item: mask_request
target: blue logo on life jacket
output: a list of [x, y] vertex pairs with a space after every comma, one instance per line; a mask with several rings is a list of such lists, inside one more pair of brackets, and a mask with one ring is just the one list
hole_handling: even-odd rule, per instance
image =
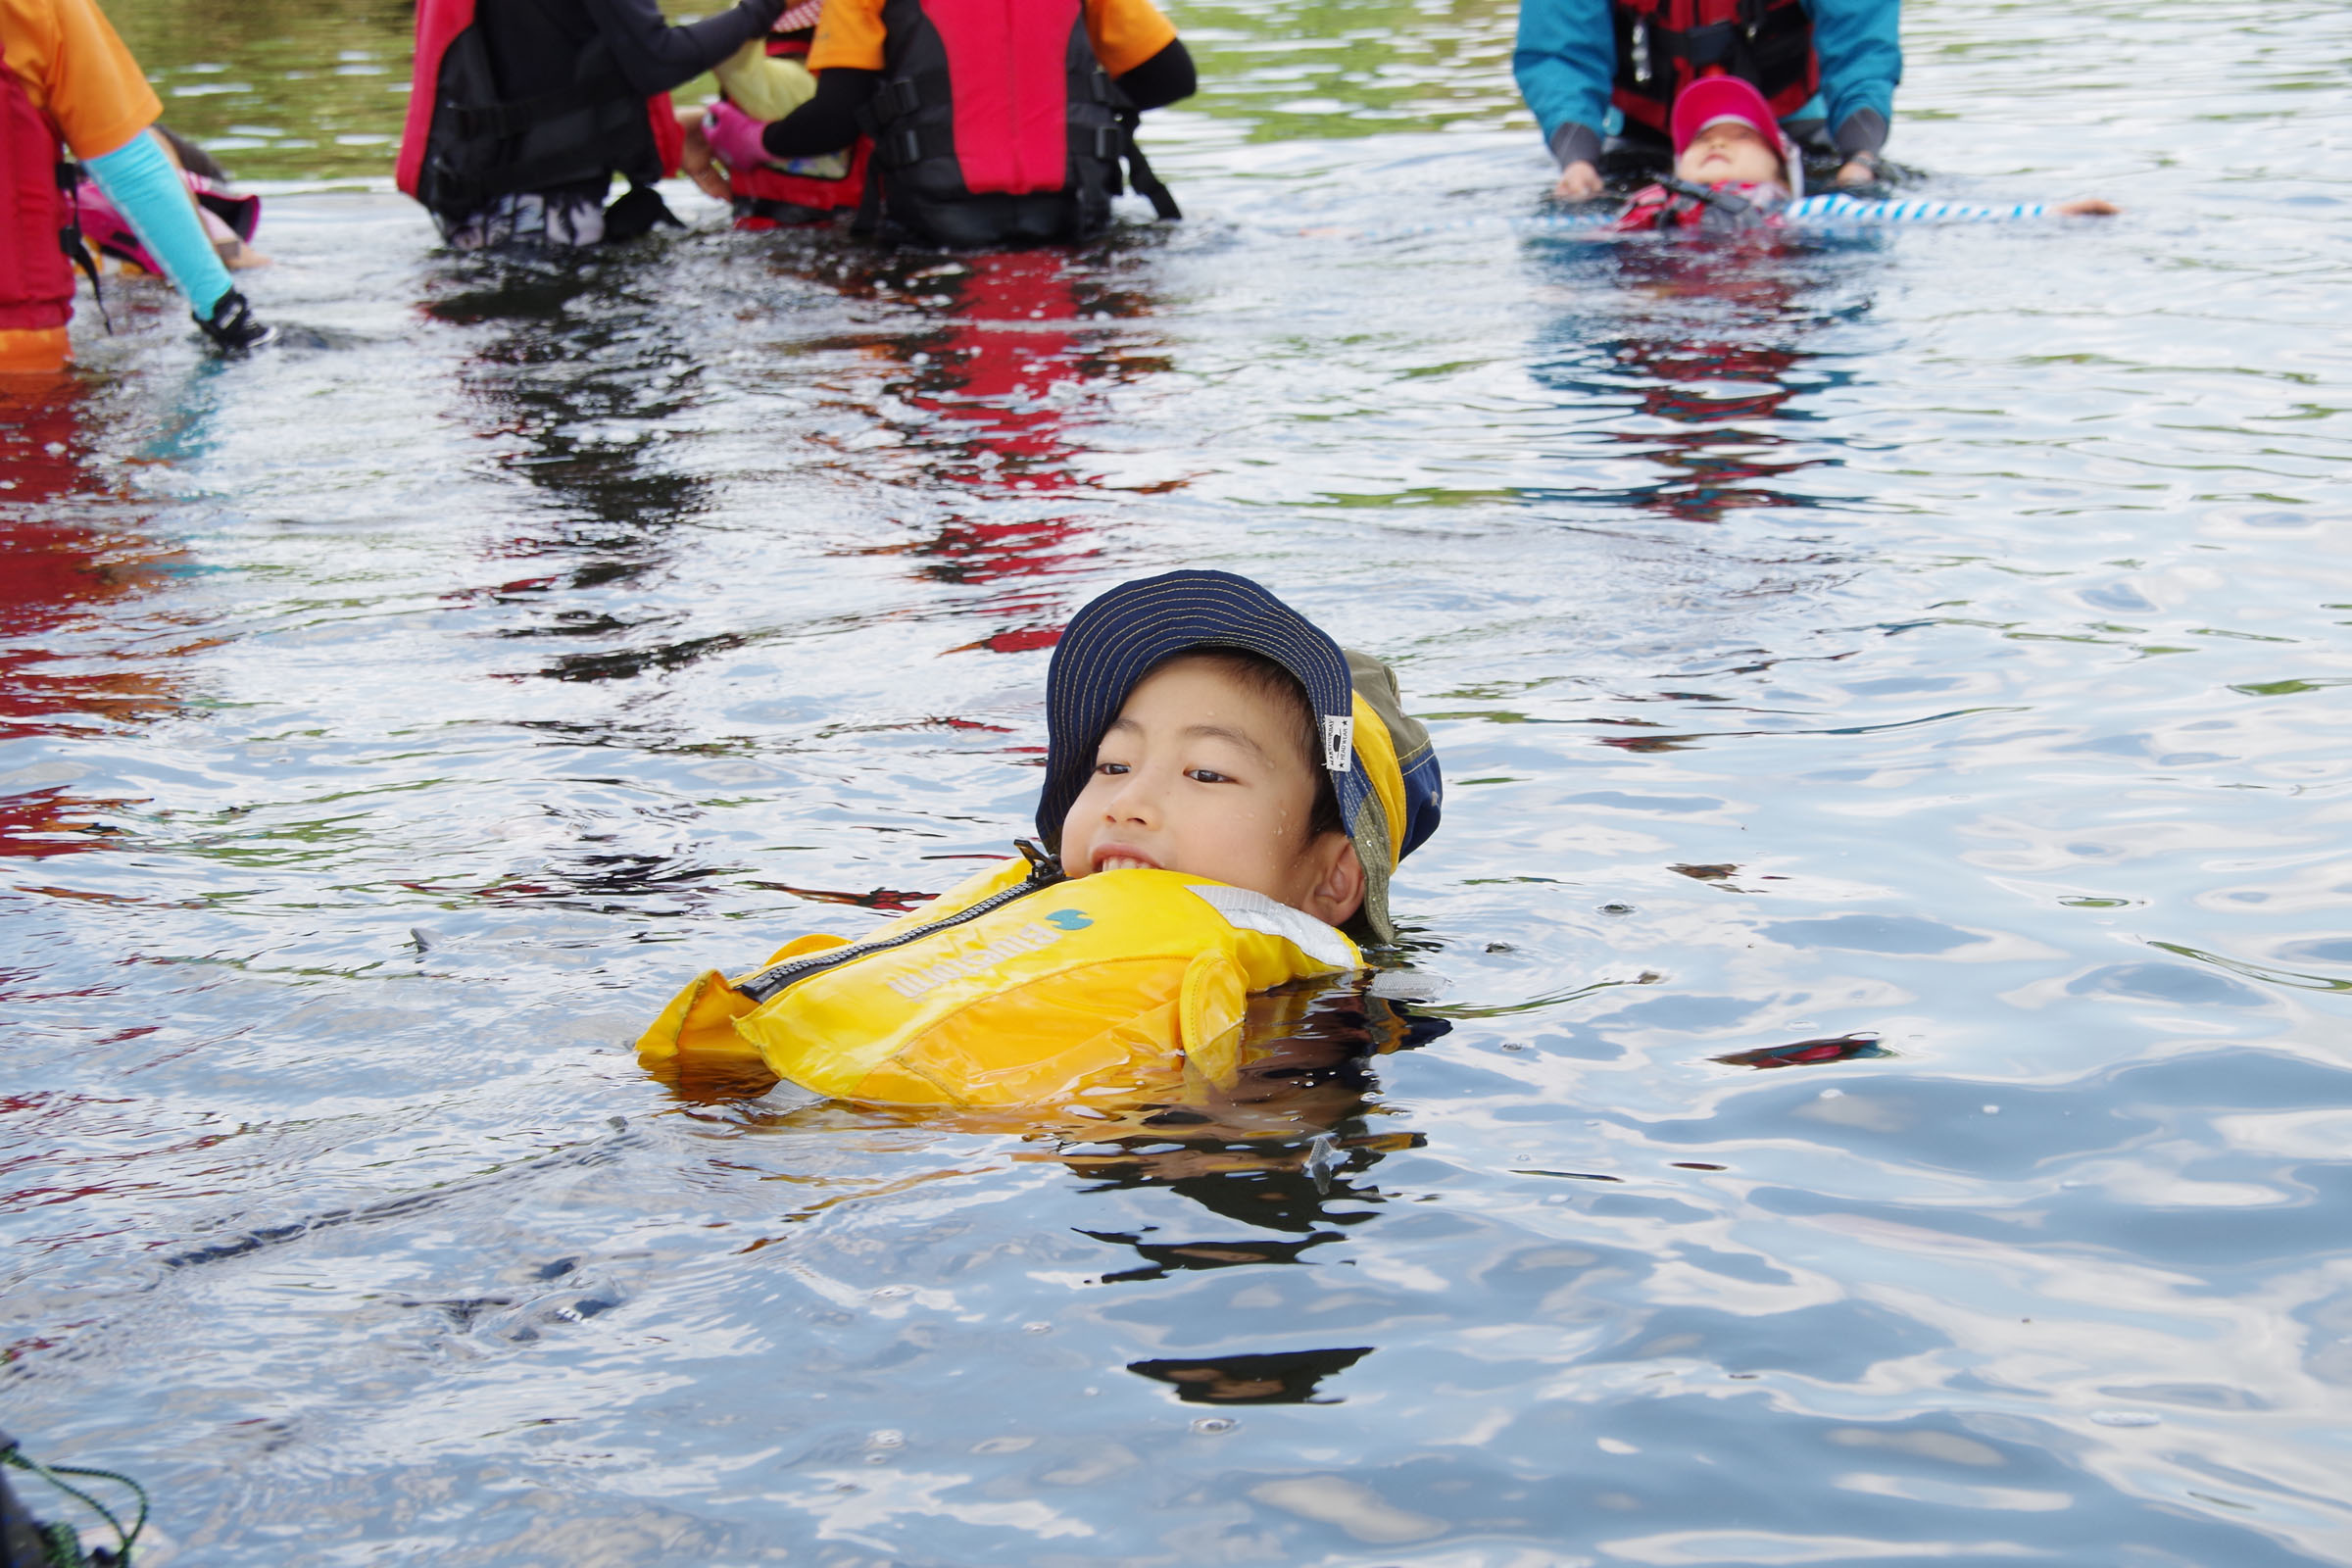
[[1061, 909], [1043, 915], [1045, 921], [1064, 931], [1075, 931], [1084, 929], [1094, 924], [1090, 915], [1075, 909]]

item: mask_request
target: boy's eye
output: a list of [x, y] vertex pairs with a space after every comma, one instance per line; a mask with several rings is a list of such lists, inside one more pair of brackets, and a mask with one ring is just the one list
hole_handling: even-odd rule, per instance
[[1233, 781], [1229, 776], [1212, 769], [1202, 767], [1188, 769], [1186, 776], [1197, 782], [1207, 784], [1214, 784]]

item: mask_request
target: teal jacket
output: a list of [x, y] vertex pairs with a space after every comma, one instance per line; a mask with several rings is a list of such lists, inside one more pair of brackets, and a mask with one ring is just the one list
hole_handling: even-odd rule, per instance
[[[1597, 155], [1616, 65], [1609, 0], [1522, 0], [1513, 63], [1516, 79], [1553, 153], [1562, 165]], [[1899, 37], [1900, 0], [1804, 0], [1811, 17], [1827, 122], [1842, 153], [1877, 152], [1886, 139], [1902, 64]]]

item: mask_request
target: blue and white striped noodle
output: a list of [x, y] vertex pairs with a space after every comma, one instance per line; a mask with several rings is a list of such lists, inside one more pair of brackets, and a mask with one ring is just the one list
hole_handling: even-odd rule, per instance
[[[1948, 222], [1989, 222], [2042, 219], [2054, 212], [2046, 202], [1986, 205], [1932, 200], [1867, 200], [1835, 193], [1810, 196], [1777, 208], [1776, 217], [1790, 226], [1832, 227]], [[1307, 230], [1312, 235], [1352, 240], [1392, 240], [1450, 233], [1507, 229], [1525, 234], [1577, 233], [1598, 236], [1617, 220], [1619, 211], [1587, 211], [1515, 216], [1485, 214], [1454, 220], [1372, 230]]]
[[1811, 222], [1876, 224], [1952, 221], [2003, 221], [2047, 217], [2048, 204], [2025, 203], [1996, 206], [1923, 200], [1891, 201], [1861, 200], [1840, 194], [1823, 194], [1796, 200], [1781, 210], [1784, 218], [1794, 224]]

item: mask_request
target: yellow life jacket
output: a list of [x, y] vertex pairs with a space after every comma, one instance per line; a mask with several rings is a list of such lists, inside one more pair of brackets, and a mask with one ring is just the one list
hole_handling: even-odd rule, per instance
[[758, 1059], [778, 1076], [825, 1096], [897, 1103], [988, 1106], [1174, 1092], [1191, 1070], [1221, 1086], [1234, 1081], [1247, 995], [1294, 980], [1361, 968], [1361, 953], [1347, 935], [1264, 895], [1184, 873], [1155, 869], [1111, 870], [1073, 880], [1010, 859], [855, 942], [833, 935], [807, 935], [777, 951], [761, 968], [731, 979], [708, 970], [684, 987], [638, 1041], [641, 1061]]

